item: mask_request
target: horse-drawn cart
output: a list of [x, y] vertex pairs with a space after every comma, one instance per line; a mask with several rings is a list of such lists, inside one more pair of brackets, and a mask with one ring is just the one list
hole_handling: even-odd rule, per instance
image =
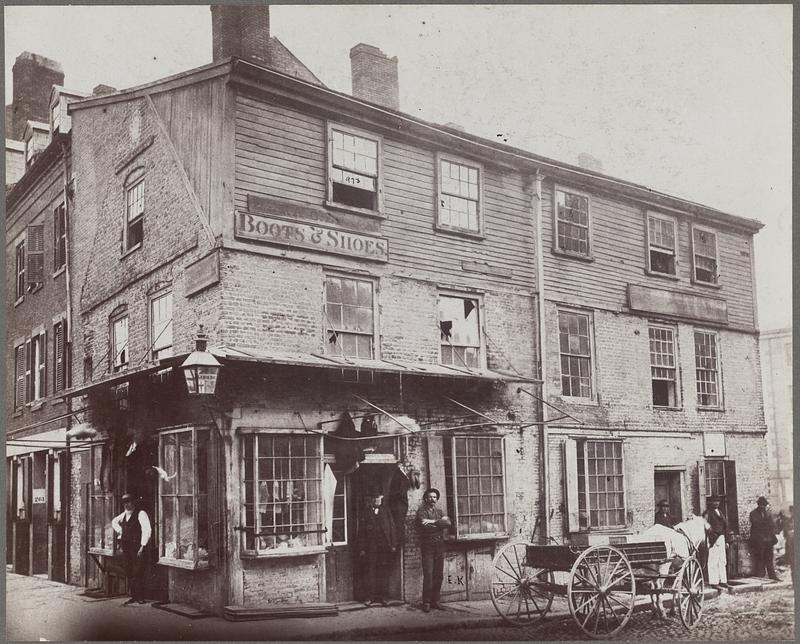
[[666, 543], [659, 541], [596, 546], [585, 548], [562, 545], [535, 545], [520, 543], [508, 544], [499, 551], [493, 562], [491, 597], [494, 606], [505, 621], [515, 625], [531, 625], [544, 618], [556, 596], [565, 597], [572, 617], [584, 634], [597, 639], [605, 639], [619, 632], [631, 617], [637, 595], [650, 595], [655, 610], [661, 611], [660, 595], [671, 595], [673, 608], [686, 628], [692, 628], [699, 620], [703, 611], [704, 588], [702, 570], [694, 552], [684, 559], [676, 571], [671, 564]]

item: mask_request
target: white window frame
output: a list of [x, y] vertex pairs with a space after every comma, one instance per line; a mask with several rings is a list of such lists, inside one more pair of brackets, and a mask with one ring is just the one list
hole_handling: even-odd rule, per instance
[[[670, 381], [666, 378], [656, 377], [653, 372], [654, 369], [671, 369], [674, 375], [672, 382], [674, 383], [674, 405], [656, 405], [654, 399], [652, 403], [655, 409], [680, 409], [682, 405], [682, 400], [680, 386], [680, 365], [678, 345], [678, 335], [676, 327], [652, 322], [648, 324], [648, 349], [650, 360], [651, 382], [656, 380], [663, 381]], [[669, 367], [662, 365], [653, 364], [653, 353], [651, 344], [654, 340], [650, 335], [651, 330], [668, 331], [671, 335], [673, 367]], [[663, 341], [660, 339], [654, 339], [658, 342]]]
[[[144, 242], [144, 220], [146, 209], [146, 190], [145, 175], [143, 169], [135, 169], [128, 177], [125, 182], [123, 194], [124, 202], [123, 241], [122, 251], [123, 255], [134, 251], [142, 246]], [[134, 225], [141, 227], [140, 239], [134, 243], [131, 243], [131, 229]], [[141, 188], [141, 198], [131, 201], [133, 192]], [[131, 212], [137, 213], [131, 218]], [[140, 204], [140, 210], [136, 204]], [[135, 205], [137, 209], [132, 209]]]
[[[350, 476], [341, 474], [342, 478], [337, 477], [337, 482], [336, 491], [341, 484], [342, 495], [334, 494], [334, 501], [330, 508], [331, 516], [331, 526], [336, 521], [341, 521], [344, 528], [344, 540], [333, 540], [333, 529], [330, 537], [331, 539], [330, 544], [334, 546], [342, 546], [350, 543], [350, 523], [348, 519], [349, 505], [349, 498], [351, 485]], [[339, 517], [334, 515], [335, 499], [338, 496], [342, 496], [343, 516]]]
[[[437, 151], [435, 168], [436, 184], [436, 220], [435, 229], [440, 231], [451, 232], [481, 239], [485, 236], [484, 209], [484, 167], [482, 163], [447, 153]], [[443, 162], [478, 172], [476, 186], [478, 196], [474, 199], [447, 192], [443, 188]], [[446, 197], [450, 197], [475, 202], [476, 206], [476, 227], [457, 225], [443, 221], [444, 201]]]
[[[452, 519], [452, 530], [457, 540], [465, 540], [495, 538], [504, 538], [508, 536], [508, 524], [506, 494], [507, 484], [506, 450], [504, 437], [498, 434], [453, 434], [445, 439], [448, 443], [444, 456], [447, 475], [446, 486], [446, 499], [448, 511]], [[491, 441], [500, 441], [501, 490], [484, 493], [481, 481], [486, 476], [481, 476], [480, 460], [484, 458], [493, 459], [491, 453], [484, 457], [469, 451], [469, 445], [474, 444], [473, 449], [477, 449], [479, 441], [485, 439], [490, 441], [490, 453], [491, 451]], [[478, 513], [459, 512], [459, 479], [468, 486], [468, 492], [465, 500], [468, 505], [472, 501], [479, 505]], [[461, 518], [465, 516], [477, 516], [481, 522], [481, 530], [477, 532], [470, 532], [461, 528]], [[478, 472], [467, 471], [467, 476], [458, 476], [458, 459], [465, 459], [468, 469], [474, 458], [478, 460]], [[456, 456], [456, 443], [462, 439], [467, 447], [467, 456]], [[484, 517], [501, 515], [502, 523], [498, 528], [498, 524], [485, 521]], [[484, 513], [479, 506], [488, 498], [493, 506], [490, 512]], [[490, 483], [496, 479], [490, 462], [490, 470], [489, 477]], [[469, 486], [475, 484], [474, 479], [478, 479], [477, 483], [479, 487], [476, 491], [470, 490]], [[500, 500], [501, 510], [495, 510], [493, 503]], [[489, 527], [486, 523], [490, 523], [494, 528]]]
[[[593, 260], [593, 228], [592, 205], [592, 196], [587, 192], [555, 183], [553, 191], [552, 248], [553, 253], [573, 258], [588, 260]], [[585, 226], [587, 233], [587, 252], [585, 253], [560, 248], [559, 243], [559, 227], [558, 204], [558, 192], [567, 193], [587, 199], [587, 225]], [[569, 224], [574, 225], [583, 226], [579, 224]]]
[[[130, 320], [127, 312], [123, 312], [112, 317], [109, 324], [109, 331], [111, 367], [114, 372], [126, 369], [130, 363], [130, 341], [129, 328]], [[124, 342], [120, 345], [118, 334], [118, 325], [124, 322]], [[124, 353], [125, 359], [121, 359]]]
[[[173, 291], [169, 288], [157, 292], [149, 296], [148, 301], [148, 328], [149, 352], [152, 360], [159, 360], [173, 356], [174, 338], [174, 321], [175, 315]], [[170, 315], [169, 320], [161, 331], [156, 330], [156, 320], [154, 312], [154, 306], [164, 298], [169, 298], [169, 303]], [[166, 336], [164, 334], [169, 327], [169, 344], [159, 344], [165, 342]]]
[[[595, 401], [597, 396], [596, 375], [595, 343], [594, 338], [594, 317], [592, 311], [583, 310], [564, 307], [558, 307], [557, 312], [557, 319], [559, 332], [557, 339], [559, 355], [559, 385], [562, 398], [570, 401], [579, 402], [591, 402]], [[588, 356], [571, 353], [563, 353], [561, 350], [560, 339], [560, 319], [562, 314], [574, 315], [578, 315], [586, 317], [588, 321], [588, 339], [589, 345]], [[564, 393], [563, 380], [564, 376], [562, 362], [562, 358], [564, 355], [579, 358], [588, 358], [589, 362], [589, 378], [590, 396], [579, 396]]]
[[23, 301], [27, 287], [26, 275], [27, 253], [26, 234], [22, 233], [14, 242], [15, 260], [15, 305]]
[[[483, 369], [486, 364], [486, 354], [484, 332], [484, 311], [482, 294], [443, 290], [437, 294], [437, 325], [439, 329], [439, 364], [462, 370]], [[456, 299], [464, 301], [469, 300], [474, 302], [477, 316], [478, 345], [455, 345], [450, 342], [445, 342], [442, 337], [441, 324], [441, 302], [442, 298]], [[474, 348], [478, 352], [477, 365], [470, 366], [459, 360], [449, 363], [444, 362], [443, 348], [448, 346], [454, 349], [463, 348]]]
[[[342, 358], [367, 359], [379, 359], [380, 351], [379, 343], [378, 312], [378, 287], [375, 279], [363, 275], [357, 276], [333, 272], [328, 272], [324, 274], [323, 289], [323, 338], [325, 354]], [[338, 329], [335, 323], [335, 316], [330, 315], [328, 309], [328, 283], [331, 279], [351, 281], [358, 283], [370, 284], [372, 305], [372, 329], [371, 333], [343, 328], [343, 324]], [[371, 348], [370, 356], [368, 358], [351, 355], [343, 351], [339, 338], [342, 334], [348, 336], [369, 337]], [[336, 344], [330, 341], [332, 332], [336, 334], [337, 338]], [[333, 306], [346, 306], [343, 302], [332, 302]]]
[[[333, 122], [327, 122], [327, 151], [326, 168], [327, 184], [325, 205], [339, 210], [350, 211], [374, 217], [384, 218], [384, 211], [383, 190], [383, 139], [380, 135], [360, 129]], [[374, 176], [369, 173], [362, 172], [334, 164], [334, 131], [368, 141], [376, 144], [376, 171]], [[344, 178], [350, 177], [349, 183], [354, 185], [365, 177], [373, 177], [375, 184], [374, 208], [364, 208], [348, 204], [334, 199], [334, 174], [338, 171], [343, 173]]]
[[[659, 213], [648, 211], [646, 217], [647, 256], [646, 258], [647, 272], [654, 275], [666, 277], [677, 278], [678, 264], [678, 234], [679, 228], [678, 221], [673, 217]], [[673, 231], [673, 247], [671, 251], [673, 266], [673, 271], [669, 272], [659, 271], [653, 267], [652, 258], [652, 253], [656, 252], [666, 255], [670, 255], [670, 250], [665, 246], [659, 244], [651, 238], [650, 223], [650, 219], [671, 223]]]
[[[240, 523], [244, 529], [241, 533], [241, 557], [246, 558], [264, 558], [325, 553], [326, 546], [325, 531], [327, 522], [324, 504], [323, 479], [324, 467], [324, 452], [323, 437], [290, 430], [280, 431], [265, 431], [249, 428], [240, 430], [240, 468], [242, 479], [240, 503], [241, 511]], [[309, 502], [317, 504], [316, 513], [319, 522], [313, 523], [306, 520], [303, 524], [305, 532], [297, 532], [298, 536], [308, 535], [319, 543], [292, 546], [293, 539], [288, 539], [286, 548], [279, 545], [280, 537], [292, 531], [288, 530], [282, 533], [276, 530], [269, 534], [262, 534], [261, 514], [258, 510], [260, 503], [260, 482], [258, 458], [260, 439], [288, 438], [316, 441], [318, 452], [316, 456], [306, 457], [310, 460], [316, 458], [318, 462], [317, 468], [319, 479], [307, 478], [301, 480], [308, 481], [316, 481], [316, 498]], [[253, 439], [253, 449], [252, 480], [248, 479], [246, 466], [247, 452], [244, 441]], [[254, 525], [248, 526], [246, 497], [248, 483], [253, 485], [252, 501]], [[297, 479], [281, 477], [272, 479], [263, 479], [283, 483], [292, 483], [292, 490]], [[255, 532], [253, 539], [253, 548], [246, 547], [250, 532]], [[269, 455], [261, 458], [282, 458]], [[309, 529], [313, 525], [318, 527]]]
[[27, 370], [30, 375], [30, 390], [28, 394], [28, 403], [34, 405], [45, 398], [47, 389], [46, 385], [47, 363], [47, 334], [44, 327], [39, 327], [32, 332], [29, 343], [28, 366]]
[[[691, 229], [692, 268], [692, 282], [696, 284], [715, 287], [719, 287], [720, 264], [719, 257], [719, 249], [720, 235], [719, 231], [712, 228], [695, 224], [692, 224]], [[714, 235], [715, 243], [715, 254], [713, 258], [715, 265], [715, 273], [713, 281], [702, 280], [697, 277], [697, 260], [698, 254], [695, 243], [695, 231], [704, 232]], [[700, 254], [700, 256], [711, 259], [709, 255]]]
[[[159, 476], [158, 495], [159, 564], [192, 570], [208, 568], [211, 560], [209, 508], [210, 478], [211, 469], [208, 459], [211, 448], [211, 428], [207, 426], [185, 426], [159, 431], [158, 461], [166, 476]], [[180, 507], [181, 500], [190, 500], [192, 509], [189, 521], [191, 525], [191, 549], [181, 553], [182, 522], [186, 518]], [[166, 499], [172, 499], [173, 530], [175, 539], [168, 540], [165, 519]], [[199, 449], [201, 442], [205, 443], [206, 462], [205, 466], [206, 480], [202, 482], [200, 476]], [[185, 454], [180, 448], [181, 439], [188, 436], [190, 440], [191, 463], [185, 464], [182, 459]], [[165, 456], [167, 439], [175, 439], [174, 463], [167, 463]], [[206, 543], [204, 547], [201, 543], [201, 516], [206, 516], [206, 525], [202, 527], [205, 531]], [[204, 548], [206, 553], [204, 558], [199, 551]], [[188, 482], [190, 489], [180, 487]], [[185, 468], [190, 471], [184, 476]]]
[[[89, 447], [90, 480], [88, 493], [89, 497], [89, 506], [87, 519], [89, 532], [87, 548], [89, 553], [112, 556], [116, 548], [116, 538], [110, 522], [116, 514], [117, 509], [113, 492], [106, 488], [106, 482], [100, 476], [103, 470], [103, 458], [110, 458], [110, 451], [105, 443], [95, 443]], [[95, 543], [95, 531], [98, 527], [101, 534], [99, 543]], [[107, 475], [114, 482], [114, 472]], [[104, 466], [109, 469], [112, 463], [108, 462]], [[115, 482], [120, 482], [118, 475]]]
[[[724, 404], [721, 351], [720, 346], [720, 336], [718, 332], [713, 330], [708, 329], [696, 328], [693, 332], [693, 351], [695, 362], [695, 401], [696, 405], [699, 410], [724, 410]], [[701, 405], [700, 398], [701, 393], [698, 389], [701, 382], [710, 382], [699, 380], [697, 371], [701, 369], [698, 365], [697, 340], [696, 334], [703, 334], [714, 338], [714, 345], [716, 364], [716, 369], [713, 370], [703, 367], [702, 371], [713, 371], [715, 375], [715, 382], [717, 393], [717, 404], [713, 405]]]

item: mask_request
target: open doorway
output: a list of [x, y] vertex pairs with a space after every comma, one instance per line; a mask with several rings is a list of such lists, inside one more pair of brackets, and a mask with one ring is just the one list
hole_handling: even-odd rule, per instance
[[673, 520], [677, 523], [684, 520], [684, 516], [681, 489], [681, 471], [663, 470], [656, 469], [654, 473], [654, 508], [659, 501], [666, 500], [669, 504], [669, 510]]

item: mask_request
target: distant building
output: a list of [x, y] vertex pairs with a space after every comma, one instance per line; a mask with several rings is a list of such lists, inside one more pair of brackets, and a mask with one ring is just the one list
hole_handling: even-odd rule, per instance
[[765, 415], [767, 426], [767, 437], [769, 468], [769, 492], [772, 505], [776, 508], [784, 508], [793, 503], [793, 375], [792, 328], [763, 331], [760, 336]]

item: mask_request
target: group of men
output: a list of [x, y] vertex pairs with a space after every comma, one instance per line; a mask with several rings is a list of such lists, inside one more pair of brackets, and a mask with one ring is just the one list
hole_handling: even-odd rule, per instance
[[[780, 580], [774, 569], [774, 546], [777, 542], [776, 533], [783, 531], [786, 543], [785, 559], [791, 570], [792, 578], [794, 582], [794, 531], [792, 513], [794, 508], [789, 506], [789, 514], [780, 513], [777, 521], [769, 510], [769, 502], [766, 497], [760, 496], [757, 500], [755, 509], [750, 512], [749, 517], [751, 528], [749, 538], [753, 560], [753, 575], [757, 577], [768, 577], [773, 580]], [[726, 546], [732, 536], [725, 516], [720, 509], [722, 499], [717, 496], [707, 497], [707, 507], [703, 515], [709, 525], [707, 536], [706, 568], [709, 586], [729, 588], [726, 569], [727, 565]], [[659, 500], [653, 523], [673, 527], [676, 523], [670, 513], [668, 500]]]

